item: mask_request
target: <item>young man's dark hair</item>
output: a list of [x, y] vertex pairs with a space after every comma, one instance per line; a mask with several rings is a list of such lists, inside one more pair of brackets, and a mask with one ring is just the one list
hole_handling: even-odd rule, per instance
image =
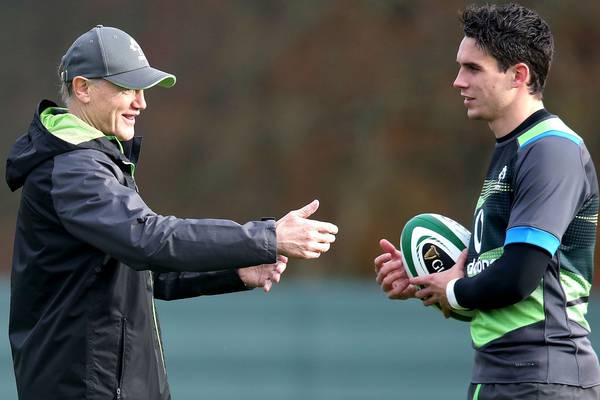
[[535, 12], [512, 2], [504, 5], [472, 5], [465, 9], [460, 18], [464, 28], [464, 36], [475, 39], [479, 47], [498, 61], [499, 67], [502, 71], [506, 71], [509, 67], [517, 63], [522, 62], [528, 65], [531, 71], [531, 80], [529, 84], [530, 93], [542, 95], [554, 53], [554, 40], [549, 25]]
[[590, 326], [586, 316], [592, 285], [600, 192], [594, 165], [583, 139], [560, 118], [546, 110], [541, 95], [552, 58], [552, 35], [548, 26], [535, 12], [514, 4], [471, 6], [462, 15], [465, 36], [461, 40], [456, 56], [458, 71], [452, 86], [459, 91], [469, 119], [486, 121], [496, 142], [473, 215], [472, 234], [468, 249], [449, 270], [409, 279], [404, 267], [401, 253], [390, 242], [382, 240], [380, 244], [384, 252], [374, 260], [378, 281], [390, 299], [419, 298], [426, 305], [439, 305], [446, 316], [453, 310], [476, 310], [470, 324], [471, 339], [475, 350], [474, 365], [467, 398], [475, 400], [519, 399], [554, 400], [563, 399], [600, 400], [600, 363], [589, 339]]

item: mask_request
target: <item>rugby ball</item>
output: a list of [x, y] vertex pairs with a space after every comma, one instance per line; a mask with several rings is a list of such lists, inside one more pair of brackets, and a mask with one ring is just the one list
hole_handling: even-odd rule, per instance
[[[438, 214], [426, 213], [415, 216], [407, 222], [402, 231], [400, 239], [400, 247], [406, 272], [411, 277], [423, 276], [447, 270], [451, 268], [461, 253], [468, 245], [471, 233], [456, 221]], [[471, 310], [452, 310], [450, 317], [464, 321], [470, 321], [475, 313]]]

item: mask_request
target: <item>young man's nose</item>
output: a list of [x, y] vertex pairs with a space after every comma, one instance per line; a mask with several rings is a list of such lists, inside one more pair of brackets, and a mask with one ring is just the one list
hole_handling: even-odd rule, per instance
[[465, 80], [464, 79], [463, 74], [459, 71], [452, 85], [453, 85], [454, 88], [460, 89], [465, 88], [468, 86]]

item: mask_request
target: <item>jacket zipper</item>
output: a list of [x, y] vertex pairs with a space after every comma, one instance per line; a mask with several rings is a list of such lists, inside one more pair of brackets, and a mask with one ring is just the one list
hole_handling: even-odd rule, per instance
[[155, 306], [153, 294], [153, 279], [151, 271], [148, 271], [148, 272], [150, 276], [151, 287], [152, 289], [151, 300], [153, 316], [153, 321], [157, 339], [159, 348], [160, 358], [161, 356], [161, 361], [164, 373], [166, 374], [166, 369], [163, 352], [162, 343], [158, 326]]
[[125, 359], [125, 347], [126, 329], [127, 317], [123, 317], [121, 325], [121, 338], [120, 353], [121, 357], [120, 366], [120, 370], [116, 392], [116, 399], [119, 400], [121, 399], [121, 391], [124, 373]]

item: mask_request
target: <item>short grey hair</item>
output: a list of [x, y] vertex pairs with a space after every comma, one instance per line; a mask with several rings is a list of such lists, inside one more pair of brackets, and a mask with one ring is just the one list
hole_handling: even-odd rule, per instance
[[[64, 67], [62, 63], [58, 66], [58, 74], [60, 82], [59, 95], [63, 105], [67, 107], [69, 106], [69, 102], [71, 101], [73, 96], [73, 92], [72, 88], [73, 82], [72, 80], [68, 81], [64, 81], [63, 77], [64, 75]], [[86, 79], [90, 85], [103, 78], [86, 78]]]
[[68, 106], [68, 102], [70, 101], [72, 94], [72, 81], [65, 82], [63, 78], [64, 74], [64, 66], [62, 62], [61, 62], [58, 68], [58, 74], [60, 82], [60, 86], [59, 93], [61, 100], [64, 105]]

